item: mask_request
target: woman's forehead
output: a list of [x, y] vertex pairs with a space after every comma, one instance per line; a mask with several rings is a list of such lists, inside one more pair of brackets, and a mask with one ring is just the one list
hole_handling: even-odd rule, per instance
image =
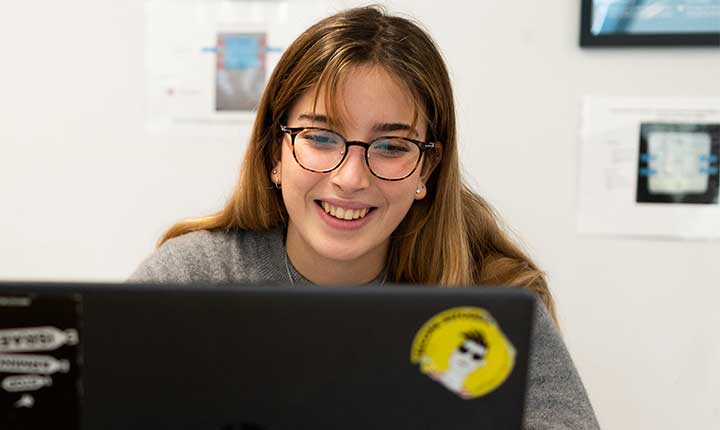
[[381, 66], [356, 66], [339, 76], [335, 85], [316, 86], [303, 93], [292, 106], [289, 117], [290, 121], [298, 121], [305, 125], [328, 126], [341, 129], [372, 129], [376, 131], [388, 131], [407, 130], [417, 139], [425, 136], [425, 123], [419, 119], [424, 117], [424, 113], [409, 89]]

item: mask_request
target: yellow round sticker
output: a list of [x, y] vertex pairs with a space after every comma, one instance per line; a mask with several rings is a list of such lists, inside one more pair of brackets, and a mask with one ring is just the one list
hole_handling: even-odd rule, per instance
[[499, 387], [509, 376], [514, 366], [516, 353], [514, 347], [502, 332], [499, 326], [486, 310], [475, 307], [459, 307], [444, 311], [436, 315], [423, 325], [413, 340], [411, 354], [411, 363], [421, 365], [419, 370], [462, 398], [469, 399], [480, 397]]

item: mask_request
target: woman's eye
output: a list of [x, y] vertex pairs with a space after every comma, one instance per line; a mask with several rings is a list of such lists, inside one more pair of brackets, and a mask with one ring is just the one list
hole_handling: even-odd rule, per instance
[[333, 148], [337, 147], [342, 143], [338, 137], [329, 134], [317, 133], [307, 133], [300, 136], [301, 141], [305, 143], [314, 147], [323, 148]]
[[310, 135], [303, 138], [308, 139], [314, 142], [321, 143], [333, 143], [336, 141], [335, 140], [328, 136], [318, 135]]
[[384, 143], [377, 145], [378, 149], [383, 151], [386, 152], [408, 152], [410, 148], [407, 148], [407, 146], [400, 144]]
[[412, 151], [410, 144], [400, 141], [394, 141], [388, 140], [374, 143], [372, 148], [374, 153], [384, 156], [391, 157], [401, 157], [407, 154]]

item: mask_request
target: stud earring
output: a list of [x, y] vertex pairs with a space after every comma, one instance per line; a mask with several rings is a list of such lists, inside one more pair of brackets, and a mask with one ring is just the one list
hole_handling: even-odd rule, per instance
[[416, 190], [416, 194], [420, 194], [421, 190], [421, 189], [419, 186]]
[[281, 186], [279, 180], [278, 174], [278, 170], [277, 169], [273, 169], [272, 173], [274, 177], [273, 183], [277, 189], [281, 189]]

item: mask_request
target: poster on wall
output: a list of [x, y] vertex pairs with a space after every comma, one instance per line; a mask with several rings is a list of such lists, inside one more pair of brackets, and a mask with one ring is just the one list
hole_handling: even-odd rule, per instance
[[581, 6], [581, 19], [580, 46], [647, 46], [655, 45], [668, 46], [711, 46], [720, 47], [720, 0], [583, 0]]
[[148, 0], [145, 5], [145, 52], [147, 129], [154, 133], [210, 137], [234, 137], [249, 127], [269, 74], [282, 52], [274, 30], [287, 19], [286, 2], [276, 1], [181, 0]]
[[720, 239], [719, 169], [720, 149], [720, 98], [633, 98], [588, 96], [583, 101], [581, 127], [578, 228], [580, 233], [687, 239]]

